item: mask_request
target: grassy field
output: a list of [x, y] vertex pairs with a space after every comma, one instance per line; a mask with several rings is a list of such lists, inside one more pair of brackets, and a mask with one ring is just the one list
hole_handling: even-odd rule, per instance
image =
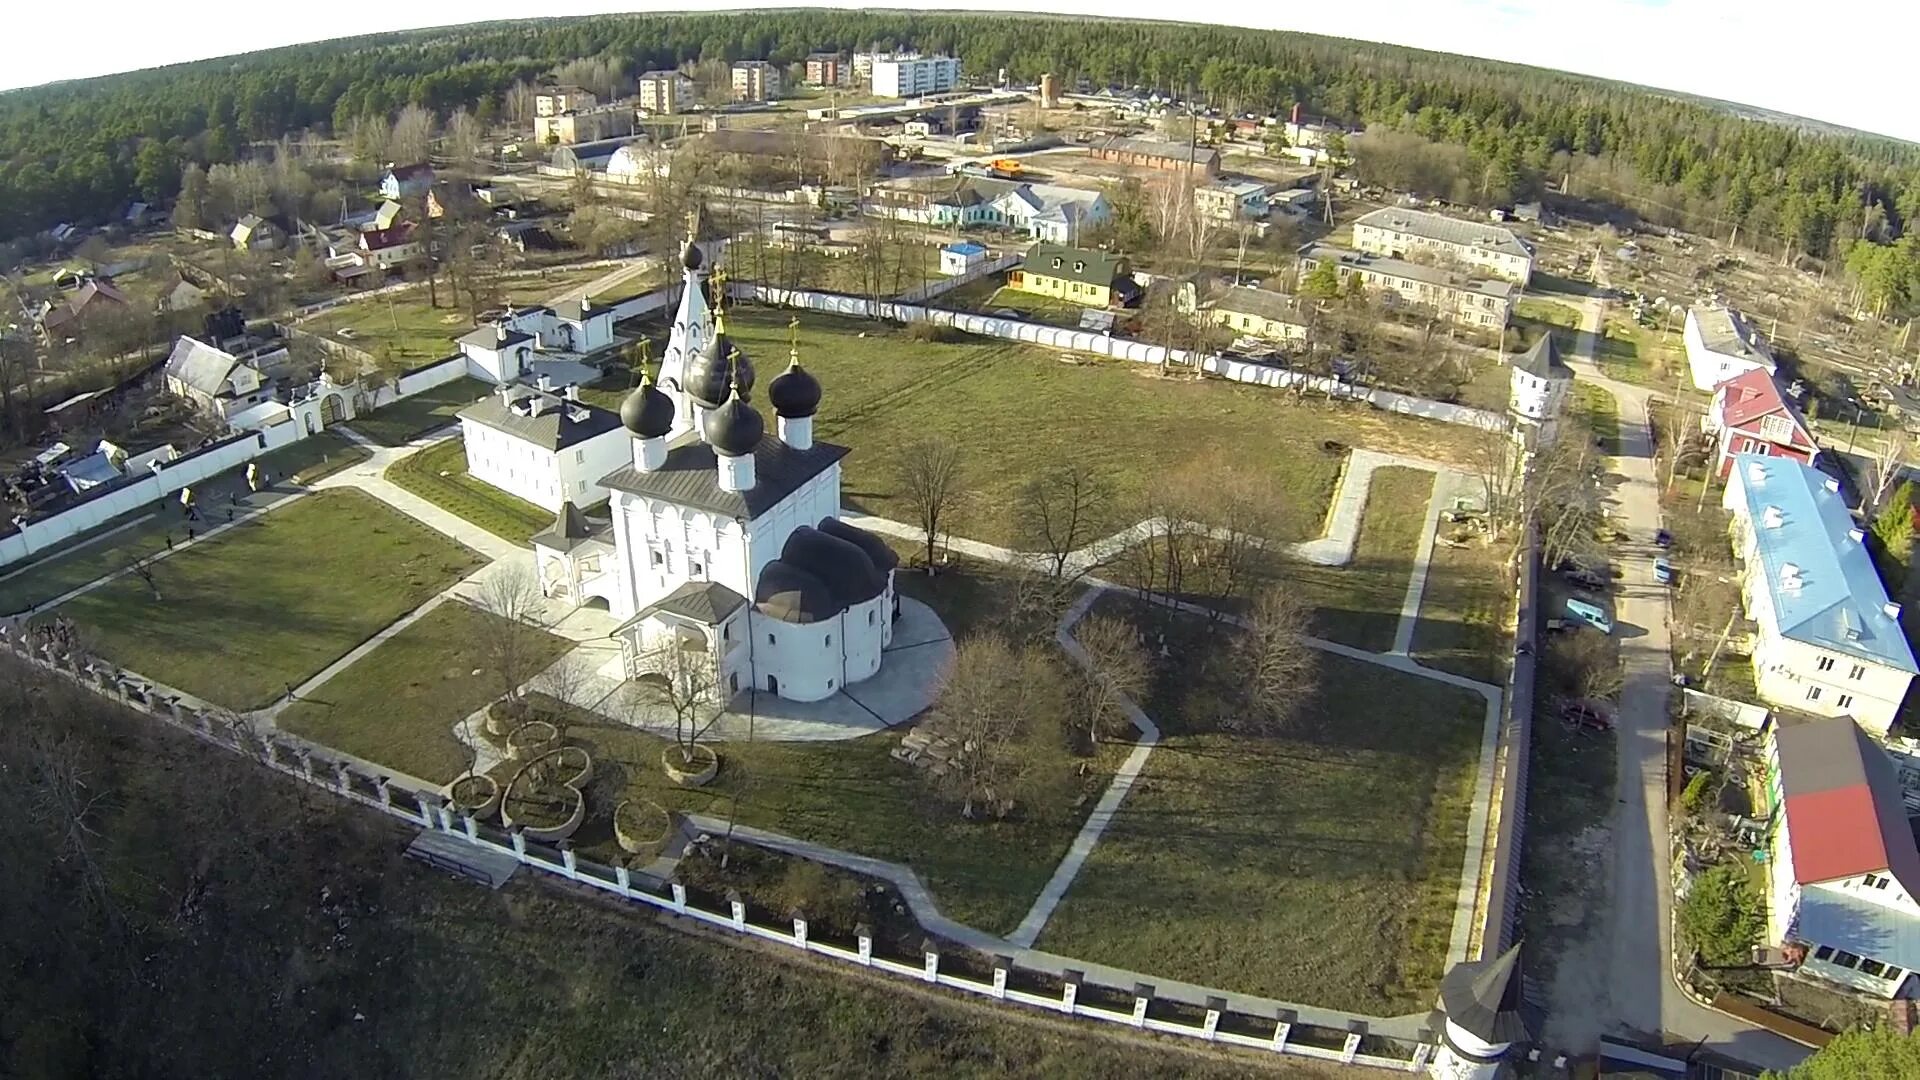
[[1606, 319], [1603, 337], [1597, 342], [1598, 362], [1604, 374], [1616, 380], [1671, 389], [1686, 365], [1684, 345], [1680, 333], [1642, 326], [1628, 318], [1616, 315]]
[[458, 352], [455, 340], [474, 326], [467, 309], [455, 306], [443, 295], [441, 308], [431, 307], [426, 289], [420, 289], [357, 300], [316, 315], [300, 324], [305, 330], [363, 351], [373, 356], [383, 370], [399, 372]]
[[1443, 966], [1465, 844], [1465, 828], [1484, 714], [1482, 698], [1425, 679], [1323, 654], [1318, 687], [1290, 737], [1252, 737], [1207, 730], [1187, 719], [1189, 682], [1179, 664], [1167, 665], [1145, 707], [1162, 727], [1163, 741], [1036, 945], [1050, 951], [1222, 988], [1380, 1015], [1394, 1015], [1429, 1007]]
[[184, 540], [184, 527], [177, 506], [157, 505], [147, 508], [150, 513], [144, 520], [124, 522], [125, 530], [82, 549], [30, 564], [0, 580], [0, 612], [17, 612], [38, 605], [107, 574], [123, 569], [136, 559], [165, 550], [168, 533]]
[[458, 412], [486, 395], [491, 389], [489, 384], [471, 377], [463, 377], [402, 399], [349, 422], [348, 426], [364, 437], [385, 446], [401, 446], [426, 433], [454, 423]]
[[262, 455], [256, 462], [269, 483], [290, 482], [297, 485], [309, 485], [372, 456], [365, 448], [328, 429]]
[[1228, 1058], [869, 975], [843, 964], [829, 967], [738, 938], [687, 932], [636, 906], [620, 906], [526, 873], [494, 892], [403, 857], [409, 829], [50, 681], [27, 695], [8, 727], [36, 737], [0, 739], [0, 771], [23, 778], [8, 797], [37, 798], [29, 745], [60, 745], [88, 779], [91, 855], [115, 889], [112, 914], [74, 899], [72, 878], [53, 871], [63, 842], [51, 819], [22, 812], [0, 855], [11, 915], [0, 927], [0, 951], [35, 978], [0, 980], [0, 1014], [9, 1017], [0, 1074], [25, 1077], [98, 1076], [101, 1061], [138, 1061], [155, 1075], [224, 1077], [331, 1076], [485, 1077], [494, 1080], [645, 1074], [665, 1078], [753, 1076], [1130, 1077], [1332, 1077], [1338, 1068], [1256, 1051]]
[[1327, 567], [1294, 560], [1281, 560], [1272, 572], [1276, 581], [1312, 608], [1311, 632], [1317, 636], [1372, 651], [1391, 650], [1432, 492], [1434, 474], [1420, 469], [1394, 467], [1377, 470], [1373, 475], [1352, 560], [1347, 566]]
[[1004, 309], [1013, 311], [1034, 322], [1069, 328], [1079, 328], [1082, 313], [1087, 307], [1067, 300], [1035, 294], [1007, 287], [1000, 287], [976, 306], [975, 310], [991, 313]]
[[139, 577], [130, 574], [62, 605], [57, 611], [82, 625], [100, 655], [149, 677], [236, 710], [266, 705], [386, 625], [481, 565], [480, 557], [358, 491], [329, 489], [274, 511], [152, 565], [159, 600]]
[[534, 628], [516, 625], [459, 601], [443, 603], [279, 714], [281, 729], [434, 783], [449, 783], [470, 765], [470, 752], [452, 735], [452, 726], [506, 691], [497, 671], [490, 669], [489, 643], [500, 633], [517, 633], [528, 639], [521, 649], [531, 671], [541, 671], [572, 647], [568, 641]]
[[1581, 321], [1581, 312], [1572, 306], [1534, 297], [1522, 297], [1516, 301], [1513, 307], [1513, 315], [1518, 318], [1562, 328], [1571, 329], [1577, 328]]
[[[1110, 474], [1117, 496], [1103, 530], [1139, 520], [1138, 501], [1149, 480], [1163, 473], [1225, 460], [1271, 477], [1282, 493], [1280, 540], [1317, 537], [1344, 458], [1321, 448], [1328, 441], [1461, 463], [1469, 461], [1477, 434], [1465, 428], [1386, 414], [1360, 406], [1295, 401], [1271, 391], [1216, 382], [1162, 378], [1145, 366], [1080, 358], [1065, 364], [1060, 353], [1019, 344], [979, 340], [955, 344], [918, 342], [889, 324], [810, 315], [801, 318], [801, 359], [826, 387], [815, 436], [849, 445], [855, 451], [843, 464], [845, 501], [856, 509], [902, 520], [911, 516], [897, 485], [897, 453], [916, 440], [939, 435], [963, 448], [967, 498], [953, 518], [953, 534], [1006, 544], [1016, 542], [1015, 492], [1043, 464], [1078, 461]], [[769, 380], [787, 352], [787, 311], [740, 309], [728, 314], [729, 331]]]
[[387, 480], [506, 540], [523, 543], [555, 521], [554, 513], [468, 475], [463, 440], [456, 438], [440, 441], [393, 463], [385, 473]]
[[1575, 382], [1569, 409], [1571, 418], [1588, 429], [1599, 441], [1601, 452], [1617, 456], [1621, 451], [1618, 404], [1611, 393], [1591, 382]]
[[885, 262], [876, 268], [870, 258], [857, 251], [835, 256], [814, 249], [792, 250], [777, 246], [756, 247], [750, 241], [731, 245], [723, 269], [731, 279], [761, 281], [780, 287], [794, 287], [866, 296], [877, 292], [884, 299], [942, 279], [938, 244], [888, 244]]
[[1460, 549], [1436, 542], [1414, 634], [1411, 653], [1426, 666], [1498, 685], [1506, 684], [1512, 645], [1511, 623], [1514, 605], [1514, 590], [1504, 567], [1505, 550], [1478, 544]]

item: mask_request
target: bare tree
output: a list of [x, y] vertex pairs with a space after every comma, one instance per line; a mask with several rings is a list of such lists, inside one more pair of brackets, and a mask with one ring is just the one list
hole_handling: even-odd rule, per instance
[[133, 556], [128, 563], [128, 571], [144, 583], [155, 601], [159, 602], [163, 599], [154, 571], [155, 559], [151, 554]]
[[500, 567], [480, 584], [473, 601], [476, 607], [500, 620], [500, 624], [489, 628], [483, 649], [495, 676], [500, 680], [503, 698], [512, 706], [518, 706], [522, 699], [522, 688], [537, 672], [531, 669], [540, 659], [538, 620], [544, 601], [535, 571], [525, 564], [516, 563]]
[[1103, 731], [1121, 731], [1132, 726], [1124, 707], [1126, 701], [1138, 702], [1151, 686], [1152, 664], [1135, 625], [1120, 617], [1095, 613], [1082, 620], [1071, 632], [1087, 656], [1080, 688], [1082, 731], [1087, 741], [1098, 742]]
[[1060, 678], [1041, 650], [1031, 645], [1017, 650], [998, 636], [980, 635], [961, 643], [927, 722], [931, 730], [956, 748], [946, 770], [935, 778], [943, 790], [960, 801], [962, 817], [973, 818], [977, 811], [999, 819], [1011, 812], [1018, 798], [1026, 794], [1060, 753], [1058, 726], [1049, 725], [1061, 716]]
[[937, 542], [943, 521], [948, 517], [965, 491], [960, 450], [951, 440], [937, 436], [917, 441], [905, 448], [898, 460], [898, 485], [925, 536], [926, 566], [929, 576], [935, 572]]
[[726, 701], [719, 688], [715, 659], [704, 636], [692, 630], [670, 632], [644, 651], [638, 661], [641, 674], [629, 696], [629, 707], [641, 711], [650, 705], [666, 708], [674, 717], [674, 739], [684, 762], [692, 762], [696, 744], [724, 717]]
[[448, 155], [461, 165], [470, 164], [478, 154], [483, 126], [462, 106], [456, 109], [449, 117], [445, 129]]
[[1291, 593], [1279, 588], [1268, 588], [1256, 596], [1251, 613], [1244, 622], [1244, 629], [1221, 656], [1226, 681], [1239, 692], [1228, 697], [1232, 704], [1217, 721], [1223, 729], [1253, 734], [1277, 734], [1290, 729], [1301, 714], [1301, 708], [1317, 683], [1319, 668], [1318, 653], [1308, 642], [1308, 611]]
[[531, 124], [535, 111], [535, 102], [536, 94], [534, 88], [523, 80], [512, 84], [503, 94], [504, 115], [512, 124], [525, 125]]
[[1874, 468], [1874, 487], [1870, 504], [1877, 509], [1898, 481], [1903, 471], [1903, 467], [1910, 448], [1910, 438], [1904, 429], [1897, 429], [1879, 443], [1872, 457]]
[[71, 739], [54, 737], [35, 729], [27, 735], [26, 745], [28, 804], [30, 817], [56, 839], [55, 861], [72, 869], [81, 882], [83, 895], [113, 925], [119, 922], [119, 914], [102, 860], [100, 835], [93, 825], [94, 809], [105, 794], [89, 784], [81, 763], [80, 748]]
[[393, 124], [388, 141], [388, 150], [398, 165], [425, 161], [430, 152], [434, 126], [434, 114], [418, 105], [410, 104], [401, 109]]
[[[1095, 539], [1094, 532], [1104, 520], [1112, 499], [1112, 487], [1105, 474], [1090, 466], [1077, 463], [1048, 468], [1021, 486], [1015, 496], [1017, 521], [1023, 544], [1045, 555], [1053, 578], [1066, 579], [1071, 554]], [[1077, 568], [1075, 578], [1091, 569], [1090, 565]]]

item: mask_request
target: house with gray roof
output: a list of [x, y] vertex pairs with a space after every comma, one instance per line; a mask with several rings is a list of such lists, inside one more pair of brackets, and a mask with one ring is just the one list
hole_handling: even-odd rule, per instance
[[1394, 258], [1413, 259], [1425, 256], [1438, 263], [1451, 262], [1486, 271], [1524, 287], [1530, 279], [1533, 260], [1533, 250], [1509, 229], [1495, 223], [1460, 219], [1416, 209], [1391, 207], [1375, 210], [1358, 218], [1353, 225], [1353, 246], [1360, 251]]
[[600, 480], [628, 458], [628, 446], [618, 414], [579, 400], [576, 386], [557, 388], [543, 378], [532, 385], [515, 381], [458, 413], [470, 475], [556, 513], [568, 505], [589, 506], [606, 501], [609, 493]]
[[1497, 335], [1504, 332], [1514, 302], [1521, 290], [1511, 281], [1493, 276], [1475, 275], [1456, 268], [1414, 262], [1315, 242], [1300, 248], [1300, 271], [1303, 279], [1323, 264], [1332, 264], [1343, 288], [1356, 276], [1388, 304], [1432, 311], [1461, 325]]
[[1721, 303], [1702, 303], [1689, 308], [1683, 334], [1690, 375], [1696, 387], [1710, 392], [1729, 380], [1755, 370], [1762, 370], [1771, 376], [1777, 372], [1777, 363], [1768, 342], [1734, 309]]
[[184, 334], [176, 343], [162, 371], [168, 392], [192, 403], [202, 411], [223, 419], [271, 398], [272, 388], [259, 367], [234, 354]]

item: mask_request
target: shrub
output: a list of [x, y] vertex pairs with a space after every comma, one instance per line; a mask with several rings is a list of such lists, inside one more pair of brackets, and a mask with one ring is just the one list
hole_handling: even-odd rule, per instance
[[1723, 863], [1694, 878], [1691, 890], [1681, 906], [1679, 921], [1683, 940], [1698, 953], [1703, 963], [1712, 966], [1731, 966], [1749, 963], [1751, 949], [1760, 938], [1765, 926], [1764, 906], [1749, 883], [1744, 865]]
[[1682, 793], [1681, 800], [1684, 809], [1688, 815], [1696, 815], [1705, 801], [1712, 778], [1711, 770], [1702, 768], [1689, 779]]
[[926, 321], [917, 321], [907, 325], [907, 337], [915, 342], [930, 343], [962, 343], [967, 337], [964, 333], [950, 326], [937, 324]]

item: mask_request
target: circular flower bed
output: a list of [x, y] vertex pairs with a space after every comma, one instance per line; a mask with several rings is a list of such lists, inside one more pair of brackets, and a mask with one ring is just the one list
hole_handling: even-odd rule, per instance
[[649, 800], [627, 800], [618, 805], [614, 813], [613, 825], [616, 841], [622, 850], [639, 857], [639, 861], [651, 861], [663, 851], [673, 831], [673, 818], [664, 808]]
[[543, 756], [555, 750], [559, 740], [558, 729], [549, 722], [536, 720], [521, 724], [506, 737], [506, 747], [508, 756], [516, 760], [529, 761]]
[[506, 701], [497, 701], [487, 708], [481, 727], [484, 735], [497, 744], [503, 743], [513, 731], [528, 721], [523, 707]]
[[710, 747], [697, 743], [692, 746], [690, 757], [684, 754], [677, 744], [664, 747], [661, 754], [661, 763], [668, 776], [675, 784], [685, 787], [700, 787], [708, 783], [716, 776], [719, 766], [718, 756]]
[[482, 820], [489, 818], [499, 809], [503, 794], [499, 783], [491, 776], [484, 774], [467, 774], [455, 781], [449, 790], [449, 798], [455, 810]]
[[508, 828], [521, 827], [529, 839], [554, 843], [571, 837], [584, 820], [586, 807], [584, 787], [592, 776], [592, 758], [583, 748], [567, 746], [552, 750], [523, 764], [507, 785], [501, 808], [501, 820]]

